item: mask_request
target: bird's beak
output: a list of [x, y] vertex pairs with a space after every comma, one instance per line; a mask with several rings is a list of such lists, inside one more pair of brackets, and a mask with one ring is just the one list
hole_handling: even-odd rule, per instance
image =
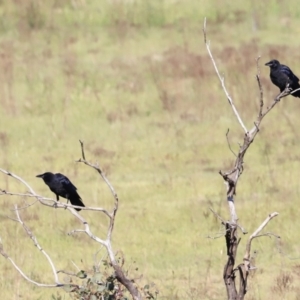
[[272, 64], [273, 63], [269, 62], [264, 65], [268, 66], [271, 66]]
[[36, 175], [36, 177], [43, 178], [43, 175], [45, 174], [39, 174], [41, 175]]

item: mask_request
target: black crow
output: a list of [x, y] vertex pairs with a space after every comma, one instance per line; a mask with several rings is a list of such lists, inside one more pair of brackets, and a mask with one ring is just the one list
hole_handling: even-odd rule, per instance
[[[292, 71], [288, 66], [282, 64], [277, 60], [271, 60], [271, 61], [265, 64], [266, 65], [270, 67], [270, 78], [273, 84], [280, 88], [280, 92], [283, 92], [288, 84], [289, 84], [289, 88], [293, 91], [300, 88], [299, 81], [299, 79]], [[294, 93], [291, 94], [292, 96], [300, 98], [300, 90], [299, 90]]]
[[[57, 201], [59, 201], [59, 196], [63, 197], [69, 200], [71, 200], [70, 201], [72, 205], [86, 207], [83, 203], [81, 198], [77, 192], [77, 189], [67, 177], [62, 174], [58, 173], [54, 174], [50, 172], [46, 172], [46, 173], [35, 176], [41, 178], [44, 180], [45, 184], [49, 186], [50, 190], [56, 195]], [[78, 212], [82, 209], [76, 208], [75, 208]]]

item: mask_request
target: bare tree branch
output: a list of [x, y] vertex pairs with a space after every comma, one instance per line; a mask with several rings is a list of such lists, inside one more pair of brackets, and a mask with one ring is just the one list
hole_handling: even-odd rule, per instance
[[[227, 250], [227, 261], [223, 273], [223, 277], [227, 293], [228, 300], [234, 300], [236, 299], [243, 300], [247, 290], [248, 271], [250, 270], [250, 257], [251, 243], [254, 238], [261, 236], [270, 236], [274, 235], [270, 233], [259, 235], [260, 232], [272, 218], [278, 215], [278, 213], [272, 213], [250, 237], [248, 241], [244, 258], [244, 262], [235, 268], [235, 263], [237, 251], [240, 240], [238, 236], [237, 228], [240, 227], [243, 233], [247, 233], [239, 224], [234, 202], [234, 197], [236, 194], [238, 180], [244, 169], [244, 157], [247, 151], [254, 140], [259, 130], [260, 125], [264, 117], [273, 109], [280, 99], [290, 94], [290, 90], [287, 84], [285, 90], [278, 95], [270, 106], [264, 111], [263, 90], [260, 78], [259, 56], [256, 61], [257, 69], [257, 73], [256, 77], [260, 94], [259, 101], [259, 111], [253, 127], [250, 131], [248, 131], [241, 119], [225, 86], [223, 77], [221, 77], [210, 49], [210, 46], [206, 36], [206, 19], [205, 19], [203, 28], [204, 40], [208, 53], [212, 61], [214, 68], [222, 86], [222, 88], [245, 134], [244, 137], [243, 144], [241, 144], [232, 169], [226, 172], [218, 171], [225, 181], [227, 188], [227, 201], [229, 209], [231, 221], [224, 224], [224, 220], [214, 212], [213, 212], [221, 221], [225, 226], [225, 238]], [[240, 281], [239, 292], [237, 291], [236, 284], [236, 271], [238, 271]]]
[[76, 277], [78, 275], [75, 273], [62, 270], [58, 270], [57, 273], [62, 273], [67, 275]]
[[54, 288], [55, 287], [61, 287], [65, 285], [61, 283], [60, 282], [58, 278], [55, 266], [50, 257], [42, 247], [41, 247], [36, 238], [27, 226], [22, 220], [20, 216], [18, 207], [15, 204], [15, 211], [17, 218], [15, 221], [19, 222], [23, 227], [25, 231], [30, 238], [33, 242], [35, 246], [39, 249], [46, 258], [48, 262], [51, 267], [54, 277], [55, 284], [46, 284], [37, 282], [28, 277], [14, 261], [4, 250], [2, 242], [0, 244], [0, 254], [10, 261], [11, 263], [15, 268], [21, 275], [23, 278], [37, 286], [42, 287]]
[[225, 225], [226, 223], [227, 222], [223, 220], [219, 214], [214, 211], [212, 207], [209, 207], [210, 211], [214, 214], [216, 218], [220, 220], [222, 225]]
[[258, 116], [253, 128], [248, 132], [245, 126], [240, 117], [238, 112], [233, 103], [232, 99], [229, 95], [226, 88], [224, 83], [224, 79], [221, 77], [211, 51], [209, 43], [207, 40], [206, 31], [206, 18], [204, 21], [203, 34], [204, 32], [204, 40], [209, 55], [211, 59], [217, 75], [222, 85], [225, 94], [239, 122], [245, 133], [244, 142], [241, 146], [235, 162], [234, 167], [230, 171], [226, 172], [220, 171], [221, 175], [227, 183], [227, 198], [230, 209], [231, 215], [231, 220], [234, 224], [238, 218], [235, 210], [233, 197], [235, 194], [238, 180], [243, 171], [244, 156], [254, 139], [256, 135], [259, 131], [259, 127], [262, 120], [274, 107], [278, 102], [281, 98], [285, 97], [290, 94], [288, 86], [283, 92], [279, 94], [270, 106], [263, 113], [263, 108], [264, 104], [263, 99], [263, 93], [262, 86], [260, 81], [260, 77], [259, 58], [257, 60], [257, 68], [258, 74], [256, 76], [260, 92], [260, 108]]
[[230, 144], [228, 136], [229, 134], [229, 127], [226, 133], [226, 137], [228, 145], [228, 146], [230, 150], [233, 154], [236, 158], [237, 156], [232, 149]]
[[204, 39], [208, 53], [211, 59], [216, 72], [220, 81], [225, 94], [228, 100], [228, 101], [232, 108], [234, 113], [238, 120], [240, 124], [243, 129], [245, 134], [247, 134], [248, 131], [241, 118], [234, 104], [232, 99], [229, 94], [226, 88], [225, 83], [224, 77], [221, 76], [219, 72], [216, 64], [211, 52], [210, 47], [210, 43], [211, 42], [207, 41], [206, 34], [206, 17], [204, 20], [203, 34], [204, 32]]
[[[0, 189], [0, 196], [3, 195], [17, 196], [28, 197], [37, 197], [29, 193], [15, 193], [9, 192], [5, 190]], [[48, 199], [51, 200], [53, 199]]]
[[[93, 207], [83, 207], [57, 201], [57, 200], [51, 198], [47, 198], [39, 195], [35, 193], [35, 192], [30, 186], [27, 182], [20, 177], [10, 172], [0, 168], [0, 172], [2, 172], [18, 180], [24, 184], [25, 186], [29, 188], [30, 192], [31, 193], [15, 193], [3, 190], [0, 190], [0, 196], [3, 195], [17, 196], [32, 197], [36, 198], [40, 203], [46, 206], [51, 207], [55, 206], [55, 208], [79, 208], [82, 210], [98, 211], [102, 212], [110, 218], [111, 214], [105, 209], [100, 207], [97, 208]], [[25, 208], [35, 204], [35, 202], [31, 204], [28, 204]], [[22, 209], [24, 208], [18, 208], [18, 210]], [[50, 202], [51, 204], [47, 203]]]
[[142, 296], [137, 288], [130, 279], [127, 278], [117, 261], [111, 245], [111, 239], [114, 226], [115, 219], [118, 209], [118, 205], [119, 201], [118, 196], [114, 189], [112, 185], [107, 178], [101, 168], [97, 165], [92, 164], [86, 160], [85, 156], [84, 145], [82, 141], [79, 141], [81, 146], [82, 157], [76, 162], [80, 162], [96, 170], [108, 186], [113, 196], [115, 201], [114, 203], [114, 207], [112, 211], [109, 215], [109, 220], [110, 220], [108, 228], [107, 235], [105, 241], [93, 235], [88, 224], [86, 220], [74, 210], [71, 211], [74, 215], [76, 217], [81, 221], [85, 228], [85, 230], [76, 230], [72, 232], [84, 232], [91, 238], [95, 240], [106, 248], [108, 254], [110, 259], [111, 264], [115, 271], [117, 280], [125, 286], [128, 290], [132, 296], [134, 300], [141, 300]]
[[45, 287], [50, 288], [61, 287], [65, 285], [61, 284], [45, 284], [37, 282], [28, 277], [18, 266], [11, 257], [8, 256], [4, 251], [2, 247], [0, 249], [0, 254], [4, 256], [7, 260], [9, 260], [16, 270], [20, 273], [23, 278], [35, 285], [41, 287]]
[[256, 59], [257, 71], [256, 77], [260, 93], [260, 107], [258, 117], [261, 117], [262, 115], [264, 103], [263, 98], [263, 92], [262, 85], [260, 79], [260, 70], [259, 61], [261, 57], [260, 56]]
[[[125, 274], [122, 269], [122, 265], [119, 264], [112, 248], [111, 242], [112, 234], [114, 227], [116, 214], [117, 214], [119, 201], [118, 196], [113, 187], [99, 166], [92, 164], [86, 160], [85, 155], [83, 142], [80, 140], [82, 156], [77, 162], [81, 162], [95, 169], [105, 182], [109, 188], [114, 198], [114, 206], [111, 212], [103, 208], [81, 207], [58, 202], [53, 199], [45, 198], [35, 193], [35, 192], [27, 182], [18, 176], [6, 170], [0, 169], [1, 172], [16, 179], [24, 184], [30, 192], [25, 194], [13, 193], [3, 190], [0, 191], [0, 195], [15, 195], [36, 198], [41, 204], [52, 207], [67, 208], [83, 225], [84, 229], [75, 229], [68, 234], [71, 234], [79, 232], [87, 234], [90, 238], [101, 244], [107, 250], [111, 265], [114, 269], [117, 280], [127, 288], [134, 300], [141, 300], [142, 297], [138, 289], [134, 284]], [[74, 208], [79, 208], [83, 210], [90, 210], [102, 212], [109, 218], [109, 225], [107, 231], [106, 238], [102, 239], [93, 234], [87, 221], [84, 217], [77, 212]], [[35, 282], [30, 279], [22, 272], [8, 255], [4, 252], [2, 244], [0, 244], [0, 253], [6, 258], [10, 260], [15, 267], [22, 275], [25, 278], [31, 282], [40, 286], [46, 286], [50, 287], [65, 286], [58, 282], [57, 272], [50, 258], [38, 243], [36, 238], [22, 220], [20, 219], [19, 208], [15, 205], [15, 212], [17, 216], [17, 221], [22, 224], [24, 229], [35, 245], [46, 257], [51, 266], [57, 285], [46, 285]], [[79, 287], [74, 285], [77, 289]]]
[[246, 247], [246, 252], [244, 256], [245, 270], [248, 270], [250, 265], [250, 263], [251, 245], [253, 239], [259, 237], [269, 235], [267, 236], [271, 236], [272, 235], [277, 237], [277, 238], [279, 237], [271, 233], [260, 235], [259, 234], [264, 228], [274, 217], [278, 216], [278, 212], [274, 212], [268, 216], [264, 221], [249, 238]]
[[214, 236], [208, 235], [207, 234], [206, 238], [215, 240], [216, 239], [223, 237], [224, 237], [224, 233], [219, 233]]
[[109, 188], [113, 196], [115, 201], [113, 211], [110, 215], [110, 220], [109, 227], [107, 235], [107, 239], [111, 240], [111, 237], [114, 226], [115, 217], [118, 210], [118, 206], [119, 202], [118, 196], [113, 187], [107, 178], [102, 170], [99, 165], [92, 164], [87, 161], [86, 162], [85, 156], [84, 145], [82, 141], [80, 139], [79, 141], [81, 146], [82, 154], [82, 159], [77, 160], [77, 162], [80, 162], [85, 164], [95, 169], [105, 182]]
[[36, 247], [40, 250], [47, 259], [49, 264], [51, 266], [55, 281], [58, 284], [60, 284], [57, 274], [56, 269], [50, 257], [40, 245], [37, 240], [37, 239], [26, 225], [21, 219], [17, 205], [14, 205], [17, 218], [18, 222], [22, 225], [27, 234], [33, 242]]
[[239, 294], [240, 299], [243, 299], [245, 294], [247, 290], [247, 283], [249, 272], [250, 270], [254, 269], [251, 265], [251, 245], [254, 238], [256, 238], [264, 236], [275, 236], [278, 240], [280, 237], [272, 233], [259, 234], [264, 228], [272, 219], [278, 215], [278, 214], [279, 213], [275, 212], [271, 214], [265, 219], [265, 220], [256, 230], [249, 238], [247, 242], [245, 256], [244, 254], [243, 263], [239, 265], [238, 265], [237, 269], [239, 270], [240, 279], [240, 283]]

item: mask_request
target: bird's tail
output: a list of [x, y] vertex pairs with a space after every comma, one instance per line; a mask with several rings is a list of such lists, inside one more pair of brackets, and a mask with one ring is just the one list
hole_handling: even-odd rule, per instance
[[[84, 207], [86, 206], [84, 205], [81, 198], [77, 192], [76, 192], [69, 198], [71, 199], [69, 199], [72, 205]], [[75, 210], [79, 211], [82, 209], [76, 208], [75, 209]]]

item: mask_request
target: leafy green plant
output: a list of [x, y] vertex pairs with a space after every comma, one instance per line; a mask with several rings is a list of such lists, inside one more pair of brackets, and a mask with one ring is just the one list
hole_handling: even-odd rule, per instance
[[[72, 277], [70, 277], [70, 285], [64, 286], [64, 290], [68, 292], [73, 300], [95, 300], [99, 299], [104, 300], [127, 300], [131, 299], [130, 295], [125, 287], [121, 284], [120, 284], [115, 275], [114, 270], [108, 260], [103, 260], [102, 265], [101, 272], [99, 267], [94, 266], [92, 271], [88, 272], [83, 270], [79, 271], [75, 276], [76, 277], [84, 280], [82, 286], [76, 286], [72, 284]], [[146, 284], [143, 288], [139, 288], [141, 293], [145, 299], [157, 299], [158, 292], [154, 284]], [[118, 261], [124, 263], [123, 257], [119, 257]], [[60, 298], [56, 298], [54, 299], [60, 300]]]

